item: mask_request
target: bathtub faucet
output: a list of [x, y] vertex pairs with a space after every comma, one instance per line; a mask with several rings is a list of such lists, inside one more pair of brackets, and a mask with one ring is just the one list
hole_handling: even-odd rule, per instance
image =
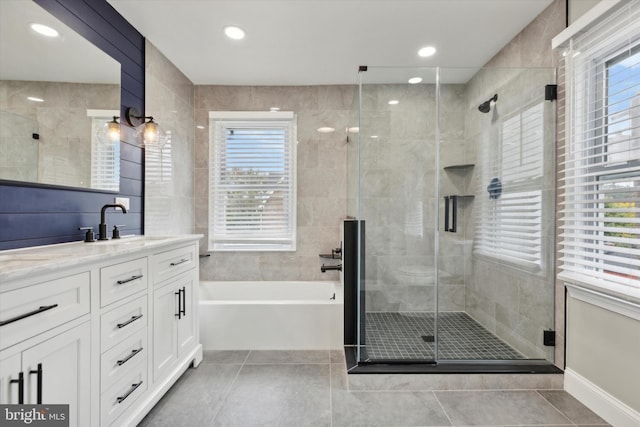
[[342, 271], [342, 264], [335, 265], [331, 265], [327, 266], [323, 264], [322, 264], [321, 268], [321, 272], [324, 273], [327, 271], [335, 270], [336, 271]]

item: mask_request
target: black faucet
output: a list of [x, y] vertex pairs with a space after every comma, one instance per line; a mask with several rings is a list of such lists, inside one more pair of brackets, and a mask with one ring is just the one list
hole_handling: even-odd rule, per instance
[[127, 212], [126, 207], [121, 204], [107, 204], [102, 207], [101, 212], [101, 221], [99, 225], [99, 240], [108, 240], [107, 233], [107, 226], [105, 216], [105, 212], [107, 208], [120, 208], [125, 215]]

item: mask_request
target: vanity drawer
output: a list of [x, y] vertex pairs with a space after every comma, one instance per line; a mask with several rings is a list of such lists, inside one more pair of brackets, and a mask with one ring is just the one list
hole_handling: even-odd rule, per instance
[[0, 348], [6, 348], [23, 340], [60, 325], [90, 312], [90, 272], [84, 272], [79, 274], [68, 276], [6, 292], [0, 294]]
[[147, 359], [147, 328], [145, 328], [120, 342], [101, 355], [101, 391], [104, 391], [110, 387], [121, 377], [127, 375], [128, 372], [139, 363]]
[[198, 260], [197, 253], [195, 244], [164, 252], [154, 255], [153, 261], [154, 269], [154, 281], [156, 284], [195, 267]]
[[110, 425], [130, 406], [145, 392], [148, 386], [147, 375], [147, 364], [142, 361], [129, 373], [118, 380], [108, 389], [102, 393], [100, 398], [101, 406], [100, 410], [101, 416], [101, 426], [106, 426]]
[[148, 278], [147, 257], [137, 259], [101, 268], [100, 271], [100, 280], [101, 306], [103, 307], [147, 288]]
[[107, 350], [124, 339], [147, 327], [147, 296], [144, 295], [128, 303], [122, 305], [101, 315], [101, 351], [103, 352]]

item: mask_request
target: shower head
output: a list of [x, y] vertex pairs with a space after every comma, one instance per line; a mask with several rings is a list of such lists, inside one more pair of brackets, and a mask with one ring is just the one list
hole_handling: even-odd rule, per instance
[[479, 105], [478, 110], [483, 113], [488, 113], [491, 109], [491, 102], [495, 103], [498, 99], [498, 95], [496, 93], [493, 97]]

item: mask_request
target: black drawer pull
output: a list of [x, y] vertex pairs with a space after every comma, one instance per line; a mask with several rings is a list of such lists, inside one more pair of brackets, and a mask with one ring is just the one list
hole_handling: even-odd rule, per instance
[[179, 261], [170, 263], [171, 268], [172, 267], [185, 263], [189, 261], [189, 259], [184, 259], [184, 258]]
[[10, 384], [14, 383], [18, 383], [18, 404], [24, 404], [24, 376], [23, 372], [20, 372], [18, 378], [19, 379], [13, 379], [9, 380]]
[[124, 359], [120, 360], [117, 361], [117, 365], [120, 366], [121, 366], [131, 359], [132, 358], [137, 354], [143, 350], [143, 346], [138, 349], [132, 350], [130, 354], [125, 357]]
[[45, 306], [41, 306], [37, 309], [27, 313], [20, 315], [17, 316], [7, 320], [1, 321], [0, 322], [0, 326], [3, 326], [23, 319], [32, 316], [46, 311], [54, 308], [58, 306], [58, 304], [52, 304], [54, 305]]
[[182, 294], [182, 306], [180, 310], [180, 313], [184, 316], [186, 316], [186, 288], [184, 285], [181, 290]]
[[132, 384], [131, 388], [122, 396], [117, 397], [117, 403], [119, 404], [121, 403], [133, 393], [143, 382], [144, 381], [140, 381], [140, 382], [136, 384]]
[[29, 374], [37, 374], [37, 402], [35, 402], [39, 405], [42, 404], [42, 400], [43, 378], [43, 374], [42, 363], [37, 364], [37, 370], [31, 370], [30, 369]]
[[173, 294], [178, 296], [178, 312], [174, 314], [180, 321], [183, 311], [181, 306], [182, 302], [182, 298], [181, 297], [182, 293], [182, 289], [180, 289], [176, 292]]
[[127, 279], [121, 280], [119, 280], [115, 283], [119, 284], [119, 285], [128, 283], [141, 278], [144, 276], [142, 275], [134, 275]]
[[126, 322], [117, 324], [118, 329], [119, 328], [122, 328], [143, 317], [143, 315], [141, 314], [137, 316], [133, 316], [127, 321]]

